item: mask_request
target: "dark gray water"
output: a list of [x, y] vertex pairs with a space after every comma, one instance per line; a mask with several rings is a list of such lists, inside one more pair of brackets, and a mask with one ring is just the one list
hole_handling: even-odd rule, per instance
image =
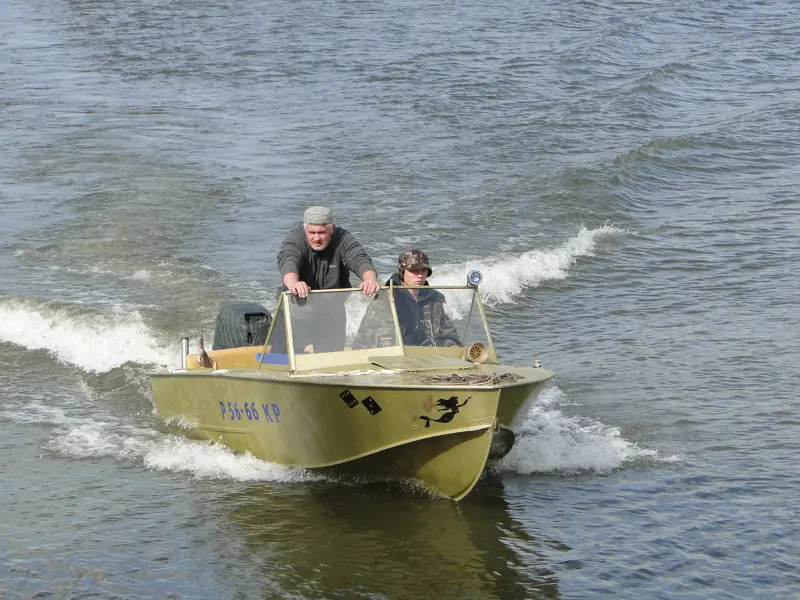
[[[0, 0], [0, 505], [0, 598], [456, 598], [800, 598], [799, 453], [800, 100], [800, 7], [794, 2], [316, 2]], [[327, 204], [372, 253], [382, 277], [390, 274], [398, 252], [412, 243], [426, 248], [434, 262], [434, 283], [456, 283], [474, 265], [485, 272], [483, 289], [500, 351], [511, 362], [541, 361], [557, 375], [528, 416], [516, 448], [464, 503], [456, 504], [398, 486], [327, 481], [201, 443], [162, 425], [154, 414], [146, 373], [158, 364], [176, 364], [180, 335], [209, 335], [219, 302], [239, 298], [270, 304], [279, 281], [275, 261], [278, 244], [308, 204]]]

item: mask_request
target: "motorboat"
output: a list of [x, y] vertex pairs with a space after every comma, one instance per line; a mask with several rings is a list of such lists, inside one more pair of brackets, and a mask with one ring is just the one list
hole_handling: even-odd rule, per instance
[[[329, 473], [351, 473], [370, 477], [418, 481], [434, 493], [459, 501], [473, 489], [489, 461], [506, 455], [514, 443], [514, 432], [552, 373], [538, 364], [514, 365], [498, 361], [479, 288], [481, 273], [471, 272], [464, 286], [388, 286], [368, 298], [359, 289], [314, 290], [305, 298], [282, 292], [272, 314], [259, 304], [237, 303], [223, 306], [218, 316], [212, 350], [199, 343], [196, 352], [189, 353], [189, 338], [181, 338], [181, 367], [153, 372], [150, 376], [156, 410], [162, 419], [190, 428], [193, 434], [277, 464]], [[450, 337], [442, 340], [433, 326], [420, 334], [419, 321], [408, 324], [409, 293], [440, 293]]]

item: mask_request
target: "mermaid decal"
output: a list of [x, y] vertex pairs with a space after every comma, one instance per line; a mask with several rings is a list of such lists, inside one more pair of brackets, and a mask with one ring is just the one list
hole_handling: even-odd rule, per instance
[[419, 419], [426, 421], [425, 427], [428, 428], [431, 422], [448, 423], [452, 421], [455, 415], [459, 412], [459, 408], [465, 406], [471, 397], [469, 397], [461, 403], [459, 405], [457, 396], [453, 396], [447, 399], [440, 399], [436, 401], [436, 405], [440, 406], [438, 410], [445, 413], [436, 419], [426, 416], [420, 416]]

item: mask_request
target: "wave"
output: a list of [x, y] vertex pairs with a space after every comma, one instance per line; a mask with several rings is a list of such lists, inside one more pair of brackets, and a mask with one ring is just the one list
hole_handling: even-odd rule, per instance
[[175, 435], [165, 435], [154, 430], [132, 427], [109, 421], [92, 421], [74, 425], [63, 426], [45, 446], [45, 450], [69, 459], [110, 458], [125, 462], [137, 462], [152, 470], [188, 473], [199, 479], [221, 479], [245, 482], [257, 481], [291, 483], [321, 479], [308, 471], [284, 466], [257, 459], [248, 453], [239, 454], [228, 448], [211, 442], [191, 440]]
[[565, 401], [565, 395], [555, 386], [542, 392], [519, 429], [514, 447], [510, 453], [495, 466], [498, 470], [515, 472], [527, 475], [535, 473], [558, 473], [575, 474], [584, 472], [607, 473], [630, 464], [645, 463], [677, 463], [682, 459], [674, 455], [665, 456], [655, 450], [643, 448], [623, 438], [619, 429], [584, 417], [566, 415], [554, 406]]
[[625, 231], [610, 224], [594, 229], [581, 228], [576, 235], [566, 240], [562, 245], [548, 249], [536, 249], [525, 252], [518, 256], [504, 256], [481, 261], [477, 260], [444, 265], [436, 269], [436, 274], [430, 278], [431, 285], [463, 285], [467, 271], [478, 268], [484, 276], [480, 288], [485, 303], [490, 306], [514, 303], [526, 288], [535, 287], [548, 280], [562, 280], [568, 277], [570, 268], [582, 257], [593, 256], [598, 240], [623, 234]]
[[0, 298], [0, 342], [15, 344], [31, 350], [45, 350], [62, 362], [74, 365], [86, 371], [103, 373], [129, 362], [144, 364], [173, 364], [177, 358], [174, 351], [162, 345], [144, 322], [137, 310], [129, 312], [88, 310], [85, 306], [70, 304], [11, 298]]

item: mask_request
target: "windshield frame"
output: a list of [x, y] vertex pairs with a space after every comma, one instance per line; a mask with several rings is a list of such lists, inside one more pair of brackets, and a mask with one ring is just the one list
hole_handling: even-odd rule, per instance
[[[309, 369], [369, 363], [369, 357], [386, 356], [426, 356], [441, 355], [457, 357], [464, 357], [466, 348], [476, 340], [465, 339], [462, 343], [467, 345], [449, 347], [437, 346], [432, 347], [408, 345], [404, 343], [394, 293], [396, 289], [447, 290], [471, 292], [472, 296], [469, 313], [465, 322], [466, 327], [480, 322], [490, 363], [495, 363], [497, 359], [482, 297], [477, 287], [465, 285], [450, 285], [396, 286], [391, 282], [386, 286], [381, 286], [381, 290], [387, 290], [394, 331], [394, 342], [391, 346], [354, 349], [350, 348], [328, 352], [308, 353], [298, 353], [295, 349], [295, 333], [292, 315], [293, 305], [293, 292], [285, 291], [279, 294], [265, 345], [259, 359], [258, 368], [280, 369], [292, 372]], [[282, 317], [288, 362], [279, 365], [264, 362], [275, 342], [272, 337]], [[344, 296], [344, 292], [363, 293], [359, 288], [335, 288], [309, 291], [313, 295], [337, 293]], [[476, 303], [478, 315], [471, 314]]]

